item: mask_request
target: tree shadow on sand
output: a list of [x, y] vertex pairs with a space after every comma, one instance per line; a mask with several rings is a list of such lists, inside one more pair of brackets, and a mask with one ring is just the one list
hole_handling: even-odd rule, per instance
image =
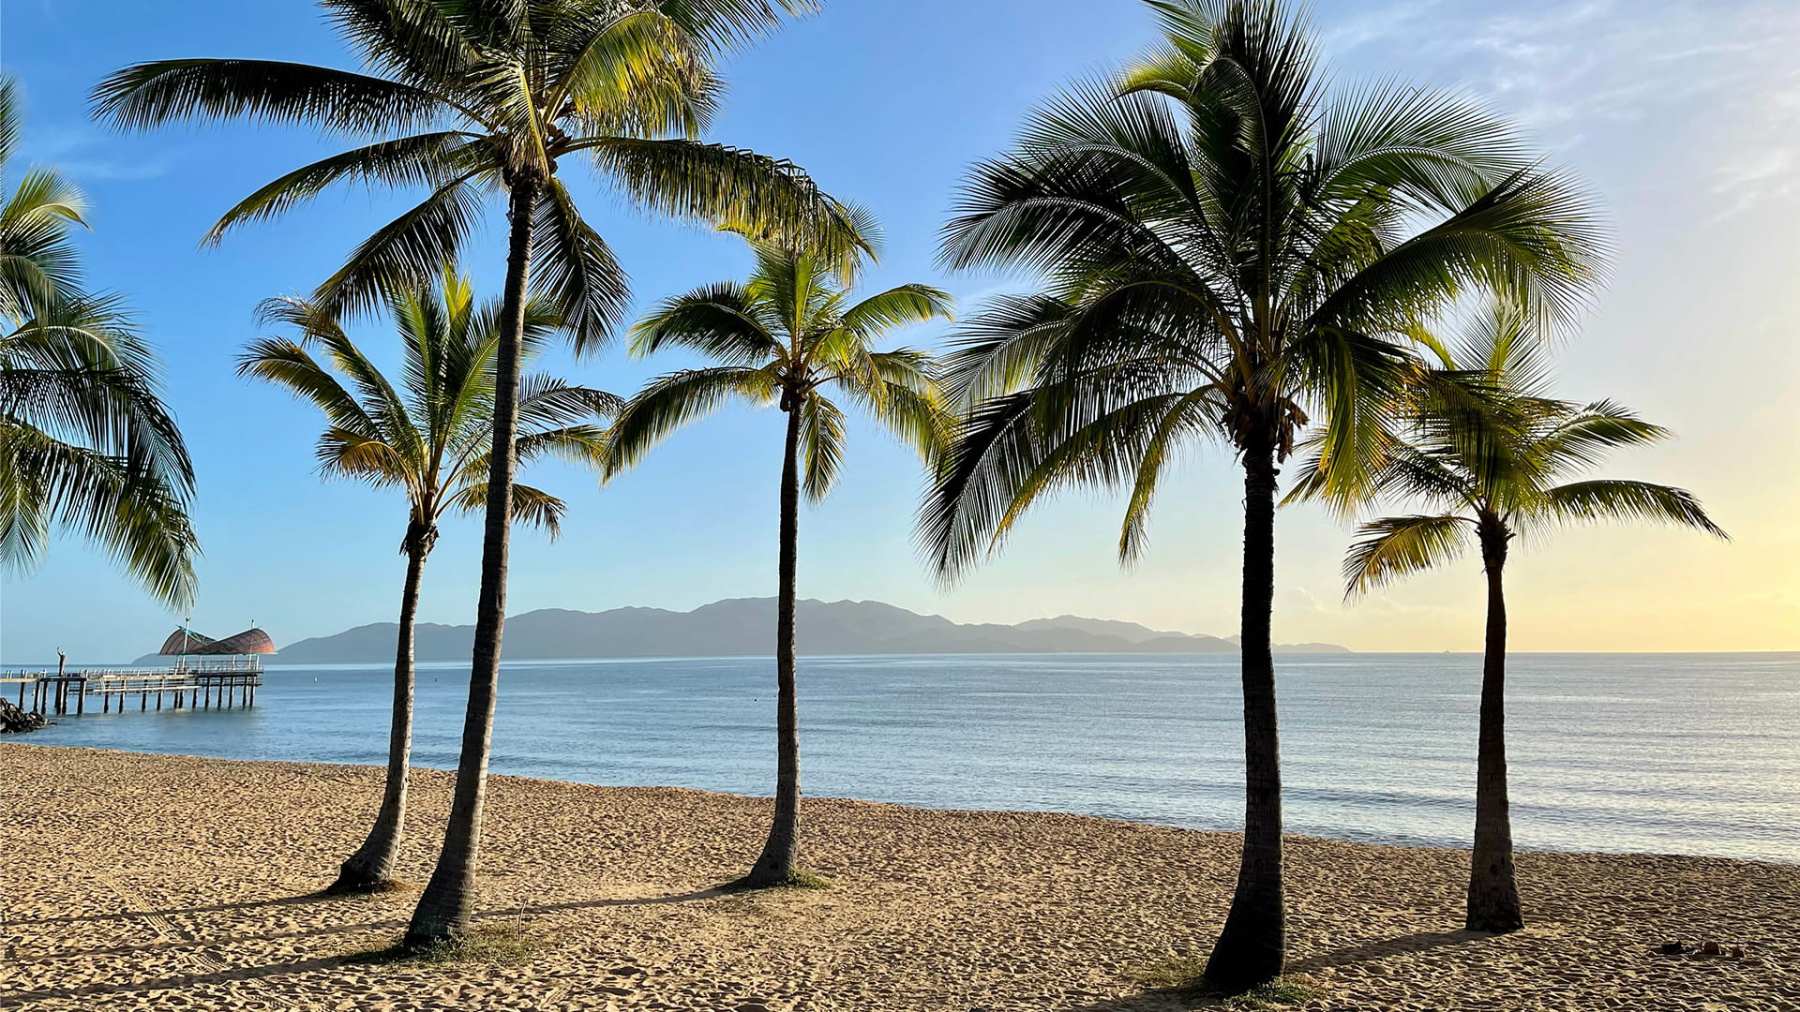
[[[1463, 930], [1450, 932], [1420, 932], [1388, 939], [1379, 939], [1341, 947], [1291, 962], [1286, 966], [1286, 975], [1297, 976], [1330, 968], [1374, 962], [1393, 957], [1419, 953], [1494, 937], [1490, 934]], [[1245, 997], [1209, 993], [1198, 987], [1168, 987], [1149, 986], [1137, 993], [1098, 1001], [1073, 1008], [1070, 1012], [1185, 1012], [1209, 1009], [1229, 1010], [1279, 1008], [1281, 1003], [1246, 1001]]]
[[[0, 1008], [37, 1001], [129, 993], [143, 993], [207, 983], [253, 979], [364, 962], [390, 951], [384, 949], [371, 952], [357, 952], [288, 963], [230, 968], [212, 973], [135, 982], [103, 983], [20, 992], [0, 992]], [[195, 948], [228, 948], [236, 944], [399, 929], [405, 925], [401, 920], [377, 920], [324, 925], [312, 928], [273, 932], [245, 932], [179, 940], [169, 940], [78, 950], [29, 952], [17, 962], [34, 964], [66, 959], [157, 954]], [[492, 922], [582, 909], [653, 906], [690, 902], [727, 895], [723, 889], [710, 888], [660, 896], [575, 900], [489, 910], [476, 914], [476, 922]], [[220, 912], [272, 907], [316, 900], [356, 900], [342, 895], [309, 894], [301, 897], [101, 915], [90, 918], [69, 918], [7, 923], [64, 923], [75, 920], [146, 917], [162, 914]]]
[[10, 926], [23, 926], [104, 922], [134, 918], [227, 912], [320, 902], [345, 898], [345, 894], [331, 893], [325, 890], [317, 890], [303, 894], [266, 899], [150, 910], [126, 910], [101, 913], [33, 918], [9, 919], [5, 922]]

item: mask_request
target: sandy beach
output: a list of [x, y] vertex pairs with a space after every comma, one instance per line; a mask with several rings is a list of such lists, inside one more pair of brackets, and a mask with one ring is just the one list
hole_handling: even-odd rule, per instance
[[[767, 801], [677, 789], [627, 789], [494, 777], [483, 853], [485, 924], [502, 926], [534, 946], [522, 962], [395, 962], [369, 958], [399, 939], [414, 893], [341, 898], [315, 896], [365, 829], [379, 795], [377, 769], [238, 762], [6, 744], [0, 745], [0, 1009], [614, 1009], [1069, 1009], [1126, 1012], [1205, 1007], [1206, 1001], [1144, 985], [1143, 968], [1205, 949], [1223, 914], [1235, 869], [1236, 837], [1063, 815], [933, 811], [851, 801], [807, 799], [804, 824], [806, 865], [833, 881], [830, 889], [731, 895], [714, 887], [741, 873], [760, 843]], [[1291, 972], [1315, 989], [1303, 1009], [1800, 1009], [1800, 867], [1700, 858], [1524, 853], [1519, 862], [1530, 928], [1498, 939], [1459, 932], [1464, 853], [1296, 838], [1290, 841]], [[418, 773], [404, 875], [426, 879], [449, 796], [448, 774]], [[1659, 955], [1656, 945], [1671, 938], [1744, 946], [1746, 958]]]

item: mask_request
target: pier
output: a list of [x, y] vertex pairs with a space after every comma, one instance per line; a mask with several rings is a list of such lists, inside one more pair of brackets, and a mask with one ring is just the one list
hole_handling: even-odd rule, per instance
[[254, 655], [203, 660], [187, 659], [171, 668], [150, 669], [138, 668], [79, 669], [57, 672], [20, 672], [0, 675], [0, 699], [16, 693], [18, 709], [44, 716], [85, 715], [87, 696], [99, 696], [100, 713], [125, 713], [135, 700], [138, 712], [165, 709], [223, 709], [255, 706], [256, 689], [262, 684], [262, 658]]

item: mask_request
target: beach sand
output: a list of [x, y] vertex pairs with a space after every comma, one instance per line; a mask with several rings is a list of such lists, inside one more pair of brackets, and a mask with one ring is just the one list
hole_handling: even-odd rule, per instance
[[[726, 895], [712, 888], [743, 872], [761, 844], [768, 801], [684, 790], [608, 788], [496, 776], [491, 782], [482, 865], [483, 923], [519, 933], [537, 947], [520, 962], [385, 962], [364, 956], [397, 942], [417, 891], [338, 899], [315, 896], [365, 830], [379, 796], [379, 769], [237, 762], [6, 744], [0, 758], [0, 1009], [171, 1009], [553, 1009], [1156, 1010], [1207, 1007], [1202, 999], [1151, 990], [1135, 977], [1148, 964], [1206, 951], [1228, 903], [1237, 837], [1054, 814], [943, 812], [850, 801], [807, 799], [803, 815], [804, 864], [831, 879], [833, 888]], [[1295, 838], [1289, 842], [1290, 971], [1316, 989], [1301, 1009], [1800, 1009], [1800, 867], [1695, 858], [1528, 853], [1518, 859], [1530, 928], [1505, 938], [1459, 932], [1465, 853]], [[422, 884], [436, 853], [452, 777], [418, 772], [403, 875]], [[1746, 959], [1658, 955], [1657, 943], [1676, 938], [1745, 946]]]

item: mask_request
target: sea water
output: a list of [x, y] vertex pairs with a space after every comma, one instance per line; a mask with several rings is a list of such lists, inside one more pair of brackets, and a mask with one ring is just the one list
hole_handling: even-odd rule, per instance
[[[1241, 824], [1243, 799], [1241, 698], [1235, 656], [988, 655], [803, 658], [797, 669], [804, 791], [933, 807], [1064, 811], [1182, 826], [1231, 829]], [[1507, 731], [1515, 838], [1523, 847], [1695, 854], [1800, 862], [1800, 654], [1676, 655], [1519, 654], [1509, 660]], [[1277, 657], [1283, 777], [1288, 831], [1387, 842], [1463, 845], [1472, 828], [1480, 657], [1470, 655], [1348, 654]], [[669, 785], [754, 794], [770, 794], [774, 776], [774, 672], [770, 658], [509, 662], [503, 667], [491, 767], [497, 773], [620, 785]], [[392, 668], [382, 666], [274, 667], [269, 668], [254, 709], [156, 711], [63, 718], [30, 742], [230, 758], [373, 764], [385, 762]], [[449, 769], [456, 763], [466, 696], [467, 665], [430, 664], [419, 667], [414, 762]]]

